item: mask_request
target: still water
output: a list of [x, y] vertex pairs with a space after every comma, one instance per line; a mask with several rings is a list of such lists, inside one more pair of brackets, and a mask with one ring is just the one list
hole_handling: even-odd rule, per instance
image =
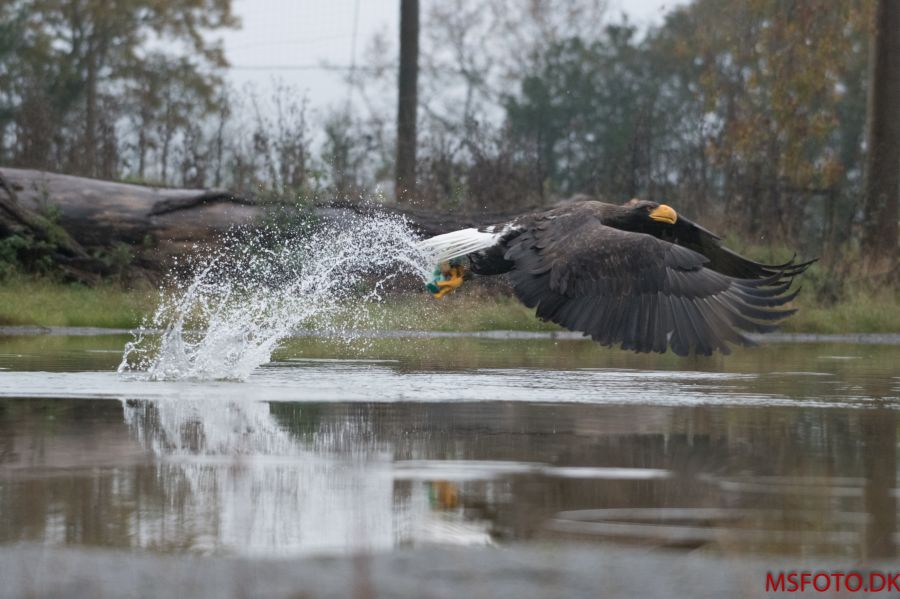
[[0, 337], [0, 541], [226, 555], [297, 555], [440, 544], [477, 546], [560, 540], [670, 547], [731, 554], [871, 557], [897, 556], [897, 417], [900, 406], [900, 346], [837, 344], [771, 344], [712, 359], [642, 356], [599, 348], [587, 341], [456, 338], [361, 339], [351, 343], [309, 338], [289, 340], [245, 382], [153, 382], [115, 373], [126, 338], [113, 336], [57, 337]]

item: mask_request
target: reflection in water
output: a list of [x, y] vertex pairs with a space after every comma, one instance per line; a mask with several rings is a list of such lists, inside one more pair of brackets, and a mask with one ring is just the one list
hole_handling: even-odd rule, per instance
[[[0, 395], [0, 544], [19, 541], [148, 549], [171, 553], [291, 554], [388, 548], [427, 543], [498, 544], [516, 540], [563, 539], [698, 548], [712, 552], [889, 557], [897, 554], [897, 348], [865, 355], [865, 360], [822, 359], [875, 350], [844, 346], [825, 350], [773, 348], [739, 355], [725, 367], [715, 362], [680, 363], [677, 372], [661, 358], [599, 352], [589, 344], [440, 341], [424, 352], [373, 345], [358, 351], [335, 346], [303, 345], [303, 362], [264, 368], [246, 384], [188, 385], [133, 383], [124, 378], [108, 389], [106, 374], [94, 372], [106, 354], [65, 350], [56, 374], [25, 373], [49, 369], [49, 352], [0, 345], [5, 352], [39, 358], [1, 358]], [[318, 385], [326, 386], [355, 400], [312, 401]], [[478, 401], [479, 393], [501, 398], [504, 390], [520, 401]], [[4, 381], [33, 383], [17, 398]], [[337, 355], [357, 362], [316, 362]], [[391, 392], [390, 401], [368, 399]], [[102, 395], [127, 398], [110, 401], [95, 398]]]
[[880, 556], [896, 555], [895, 464], [888, 459], [869, 465], [871, 456], [888, 456], [895, 443], [893, 411], [628, 406], [543, 405], [496, 402], [452, 404], [267, 403], [254, 401], [172, 400], [126, 400], [119, 403], [87, 400], [4, 400], [0, 407], [0, 542], [22, 540], [236, 554], [283, 554], [387, 548], [425, 543], [487, 544], [527, 539], [574, 539], [704, 548], [711, 551]]
[[138, 531], [138, 545], [167, 545], [167, 539], [155, 538], [170, 532], [195, 538], [194, 549], [205, 551], [224, 550], [243, 553], [290, 553], [333, 550], [380, 549], [422, 541], [472, 543], [489, 543], [485, 524], [465, 522], [458, 512], [452, 483], [445, 482], [407, 487], [396, 494], [390, 468], [391, 456], [388, 445], [377, 441], [368, 442], [367, 422], [347, 420], [319, 427], [316, 407], [292, 406], [285, 414], [291, 428], [280, 425], [266, 403], [246, 401], [190, 400], [175, 399], [158, 401], [124, 401], [125, 419], [139, 440], [159, 457], [157, 469], [158, 483], [178, 496], [177, 526], [166, 526], [165, 516]]
[[895, 491], [897, 483], [897, 424], [896, 413], [890, 409], [885, 411], [870, 411], [863, 417], [865, 488], [864, 486], [865, 510], [870, 516], [865, 533], [866, 540], [864, 553], [867, 558], [893, 558], [897, 553], [897, 508]]

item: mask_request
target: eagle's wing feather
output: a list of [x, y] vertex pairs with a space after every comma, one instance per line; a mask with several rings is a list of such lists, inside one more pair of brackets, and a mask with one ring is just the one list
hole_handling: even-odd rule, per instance
[[516, 294], [525, 305], [536, 308], [538, 317], [584, 333], [604, 345], [621, 344], [622, 348], [643, 352], [663, 352], [669, 347], [679, 355], [698, 353], [708, 355], [716, 350], [729, 353], [728, 343], [752, 344], [741, 332], [767, 332], [775, 327], [765, 322], [788, 317], [794, 310], [776, 309], [792, 299], [795, 294], [785, 294], [790, 283], [783, 281], [783, 273], [777, 271], [762, 279], [738, 279], [707, 268], [708, 258], [690, 249], [644, 234], [623, 231], [605, 226], [592, 215], [579, 211], [551, 219], [537, 219], [508, 244], [505, 258], [516, 265], [509, 274]]
[[668, 230], [664, 239], [700, 253], [709, 259], [708, 268], [729, 276], [748, 279], [753, 278], [764, 278], [779, 273], [785, 278], [796, 276], [806, 270], [815, 260], [797, 263], [793, 257], [789, 261], [779, 264], [766, 264], [753, 261], [740, 255], [724, 246], [720, 237], [696, 223], [680, 215], [678, 219]]

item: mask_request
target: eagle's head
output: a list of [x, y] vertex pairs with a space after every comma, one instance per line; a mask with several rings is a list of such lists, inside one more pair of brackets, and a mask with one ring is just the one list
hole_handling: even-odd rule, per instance
[[678, 220], [678, 216], [675, 210], [668, 205], [635, 198], [619, 207], [611, 221], [607, 223], [605, 218], [604, 223], [628, 231], [654, 234], [658, 236], [664, 236]]

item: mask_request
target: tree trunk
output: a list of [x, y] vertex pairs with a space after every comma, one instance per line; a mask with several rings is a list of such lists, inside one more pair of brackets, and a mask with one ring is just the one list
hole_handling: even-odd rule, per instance
[[146, 159], [147, 149], [147, 140], [143, 122], [142, 120], [142, 124], [139, 131], [138, 142], [138, 177], [142, 182], [145, 178]]
[[[181, 251], [195, 243], [211, 240], [235, 225], [253, 225], [260, 222], [269, 204], [223, 190], [162, 188], [112, 182], [25, 169], [3, 168], [0, 174], [0, 208], [10, 208], [6, 214], [0, 209], [0, 226], [13, 221], [32, 229], [39, 223], [28, 218], [40, 217], [41, 207], [52, 206], [58, 214], [55, 224], [72, 238], [76, 246], [90, 249], [108, 247], [117, 243], [142, 244], [162, 249], [163, 253]], [[421, 235], [430, 236], [457, 229], [508, 220], [519, 213], [501, 212], [458, 212], [447, 214], [411, 207], [394, 207], [336, 200], [316, 204], [316, 216], [326, 219], [378, 213], [402, 215]]]
[[[102, 258], [123, 244], [130, 246], [135, 259], [133, 265], [142, 277], [161, 271], [171, 264], [174, 257], [193, 253], [199, 247], [216, 244], [235, 226], [252, 228], [264, 223], [271, 204], [217, 189], [171, 189], [119, 183], [31, 170], [4, 167], [0, 173], [0, 238], [12, 234], [29, 235], [54, 244], [53, 260], [73, 278], [90, 284], [111, 273]], [[366, 215], [393, 215], [403, 218], [417, 234], [427, 237], [458, 229], [510, 220], [516, 214], [507, 212], [457, 212], [444, 214], [409, 206], [384, 206], [336, 200], [315, 205], [314, 212], [319, 220], [340, 225]], [[51, 216], [46, 215], [47, 206], [54, 208]], [[280, 208], [289, 213], [292, 207], [287, 205]]]
[[863, 267], [868, 274], [885, 275], [896, 272], [898, 255], [898, 204], [900, 197], [900, 108], [900, 2], [893, 0], [879, 0], [876, 8], [870, 59], [866, 176], [864, 195], [864, 216], [862, 241]]
[[417, 86], [418, 74], [419, 0], [401, 0], [400, 47], [399, 87], [398, 100], [396, 178], [396, 198], [401, 201], [407, 201], [415, 195], [416, 157]]
[[[121, 244], [127, 244], [139, 249], [147, 249], [143, 266], [152, 269], [166, 265], [171, 256], [189, 252], [193, 244], [213, 241], [234, 225], [252, 225], [259, 221], [263, 210], [251, 199], [245, 199], [223, 190], [155, 188], [23, 169], [3, 168], [0, 174], [0, 236], [19, 233], [50, 241], [65, 255], [83, 260], [95, 255], [100, 255]], [[43, 214], [48, 206], [54, 209], [52, 220]], [[95, 266], [84, 261], [83, 268], [90, 270]]]
[[88, 176], [96, 176], [96, 154], [97, 150], [96, 135], [97, 131], [98, 93], [97, 71], [98, 53], [95, 40], [91, 39], [88, 44], [87, 63], [87, 72], [85, 84], [85, 129], [84, 146], [80, 148], [74, 148], [76, 164], [80, 164], [79, 173]]
[[168, 108], [165, 117], [167, 123], [164, 129], [160, 159], [161, 165], [161, 181], [163, 185], [168, 185], [168, 173], [169, 151], [173, 134], [174, 126], [169, 125], [169, 121], [172, 117]]

